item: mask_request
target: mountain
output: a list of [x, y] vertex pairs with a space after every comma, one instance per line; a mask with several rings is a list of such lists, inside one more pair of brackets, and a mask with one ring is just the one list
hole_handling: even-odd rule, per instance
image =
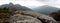
[[54, 7], [46, 5], [43, 6], [31, 9], [33, 10], [40, 13], [48, 15], [52, 12], [56, 12], [56, 11], [60, 10], [59, 8]]
[[24, 6], [22, 6], [18, 4], [15, 5], [15, 6], [17, 10], [21, 10], [28, 11], [33, 11], [29, 8]]
[[5, 7], [10, 9], [11, 10], [17, 9], [18, 10], [29, 11], [33, 11], [27, 7], [19, 5], [20, 4], [15, 4], [15, 5], [12, 3], [8, 3], [10, 4], [4, 4], [0, 6], [0, 8], [4, 8]]

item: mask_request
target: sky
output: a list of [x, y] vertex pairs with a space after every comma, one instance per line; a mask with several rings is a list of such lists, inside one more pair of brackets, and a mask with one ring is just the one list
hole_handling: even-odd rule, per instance
[[51, 6], [55, 7], [60, 8], [60, 0], [38, 0], [38, 1]]
[[35, 7], [46, 5], [47, 5], [55, 7], [60, 8], [60, 0], [0, 0], [0, 5], [5, 4], [9, 4], [7, 3], [12, 2], [14, 4], [19, 4], [23, 6], [32, 7], [30, 6]]
[[23, 6], [35, 6], [35, 7], [44, 5], [44, 4], [35, 0], [0, 0], [0, 5], [5, 4], [9, 4], [7, 3], [12, 2], [14, 4], [19, 4]]

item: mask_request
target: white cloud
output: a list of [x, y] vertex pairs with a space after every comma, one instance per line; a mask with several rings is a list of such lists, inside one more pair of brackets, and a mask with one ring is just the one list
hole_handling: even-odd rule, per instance
[[37, 1], [35, 0], [0, 0], [1, 1]]
[[7, 3], [11, 2], [15, 4], [19, 4], [23, 6], [39, 6], [46, 5], [42, 3], [35, 0], [25, 0], [27, 1], [23, 0], [15, 1], [17, 0], [13, 1], [15, 0], [11, 1], [12, 0], [4, 0], [6, 1], [1, 0], [3, 1], [0, 0], [0, 5], [3, 4], [9, 4]]
[[11, 1], [0, 1], [0, 5], [5, 4], [7, 4]]
[[60, 0], [46, 0], [42, 1], [40, 0], [38, 1], [51, 6], [60, 8]]

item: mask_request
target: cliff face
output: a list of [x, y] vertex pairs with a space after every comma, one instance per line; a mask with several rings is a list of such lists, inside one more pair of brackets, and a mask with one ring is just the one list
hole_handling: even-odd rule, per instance
[[46, 15], [41, 14], [33, 11], [16, 11], [14, 15], [10, 17], [10, 21], [8, 22], [13, 23], [57, 23], [53, 18]]

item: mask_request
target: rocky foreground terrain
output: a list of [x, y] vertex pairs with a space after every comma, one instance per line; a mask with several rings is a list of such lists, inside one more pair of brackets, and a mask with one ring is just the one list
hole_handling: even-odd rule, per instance
[[51, 17], [50, 17], [47, 15], [42, 14], [35, 12], [27, 7], [19, 5], [20, 4], [13, 5], [15, 4], [10, 3], [8, 4], [0, 5], [0, 23], [58, 23]]
[[11, 13], [13, 12], [6, 13], [8, 12], [2, 11], [0, 11], [0, 23], [57, 23], [53, 18], [46, 15], [41, 14], [33, 11], [14, 11], [12, 15]]
[[30, 11], [16, 11], [14, 15], [10, 17], [8, 21], [10, 22], [8, 23], [57, 23], [53, 18], [46, 15], [41, 14], [36, 12]]

